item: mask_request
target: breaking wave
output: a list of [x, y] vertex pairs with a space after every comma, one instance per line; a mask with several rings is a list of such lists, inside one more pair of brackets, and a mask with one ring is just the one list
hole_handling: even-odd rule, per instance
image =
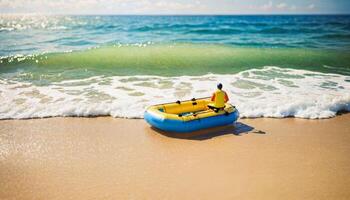
[[169, 77], [149, 75], [125, 76], [111, 76], [101, 75], [71, 80], [60, 80], [54, 81], [49, 84], [37, 84], [25, 80], [0, 78], [0, 101], [2, 105], [0, 109], [0, 119], [17, 119], [60, 116], [94, 116], [109, 115], [114, 117], [137, 118], [142, 118], [144, 110], [150, 105], [158, 103], [164, 103], [172, 101], [210, 96], [218, 82], [222, 82], [230, 97], [230, 101], [239, 109], [242, 117], [295, 117], [311, 119], [328, 118], [335, 116], [339, 111], [350, 111], [350, 77], [345, 75], [333, 74], [268, 66], [260, 69], [250, 69], [234, 74], [223, 75], [217, 74], [207, 74], [199, 76], [169, 76]]

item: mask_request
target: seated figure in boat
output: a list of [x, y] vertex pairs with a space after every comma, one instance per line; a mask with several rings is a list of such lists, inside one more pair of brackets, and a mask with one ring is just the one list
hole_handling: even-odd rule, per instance
[[153, 126], [164, 131], [184, 133], [219, 126], [232, 125], [239, 117], [239, 112], [234, 106], [229, 103], [224, 103], [229, 100], [227, 94], [222, 89], [222, 84], [218, 84], [218, 90], [214, 93], [212, 98], [209, 97], [184, 101], [180, 101], [150, 106], [145, 112], [144, 117], [147, 122]]
[[228, 96], [226, 92], [222, 90], [223, 85], [220, 82], [217, 86], [217, 89], [213, 94], [211, 98], [211, 100], [213, 103], [208, 104], [208, 106], [211, 110], [212, 109], [217, 112], [219, 110], [221, 110], [225, 108], [225, 103], [229, 100]]

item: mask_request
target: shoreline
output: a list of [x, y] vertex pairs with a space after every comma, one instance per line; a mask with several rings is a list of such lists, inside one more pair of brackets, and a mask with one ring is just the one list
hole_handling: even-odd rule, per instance
[[346, 186], [350, 184], [350, 125], [350, 114], [346, 113], [329, 119], [313, 120], [294, 118], [275, 119], [271, 118], [239, 119], [236, 127], [229, 126], [211, 129], [189, 138], [179, 138], [169, 137], [153, 129], [142, 119], [126, 119], [107, 117], [94, 117], [90, 118], [70, 117], [18, 120], [0, 120], [0, 187], [0, 197], [6, 199], [136, 199], [144, 198], [161, 199], [211, 199], [215, 198], [224, 199], [349, 199], [350, 193]]
[[[8, 118], [0, 119], [0, 123], [2, 121], [13, 121], [32, 120], [51, 119], [70, 118], [74, 119], [75, 118], [88, 118], [86, 119], [95, 118], [111, 118], [125, 120], [144, 120], [144, 118], [140, 118], [134, 117], [136, 118], [118, 117], [114, 117], [110, 115], [92, 115], [90, 116], [51, 116], [43, 117], [23, 118]], [[311, 120], [327, 120], [338, 117], [344, 115], [350, 114], [350, 111], [349, 111], [345, 109], [339, 111], [334, 115], [336, 116], [325, 118], [305, 118], [292, 116], [278, 117], [239, 117], [239, 120], [245, 120], [264, 119], [292, 119]], [[208, 97], [203, 97], [206, 98], [210, 98]]]

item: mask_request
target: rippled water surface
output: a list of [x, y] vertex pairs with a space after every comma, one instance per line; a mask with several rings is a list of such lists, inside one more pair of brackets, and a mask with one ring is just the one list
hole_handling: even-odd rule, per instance
[[215, 43], [255, 47], [283, 47], [341, 49], [350, 49], [350, 16], [344, 16], [0, 16], [0, 23], [0, 56], [19, 54], [26, 54], [39, 53], [45, 51], [58, 51], [82, 49], [99, 45], [122, 43], [143, 43], [152, 42], [161, 43], [168, 42]]

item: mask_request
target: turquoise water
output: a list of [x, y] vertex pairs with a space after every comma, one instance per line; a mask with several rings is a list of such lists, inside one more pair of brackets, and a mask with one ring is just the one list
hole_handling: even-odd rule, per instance
[[111, 45], [119, 43], [126, 44], [145, 43], [149, 42], [158, 43], [189, 43], [224, 44], [237, 46], [283, 48], [288, 47], [303, 48], [350, 50], [350, 16], [317, 16], [310, 16], [0, 16], [0, 41], [0, 56], [6, 56], [18, 54], [34, 54], [48, 51], [60, 52], [70, 50], [86, 49], [88, 47]]
[[20, 69], [34, 76], [51, 74], [59, 72], [66, 74], [67, 70], [76, 69], [63, 78], [79, 78], [94, 75], [106, 74], [119, 75], [202, 75], [210, 72], [219, 74], [234, 73], [257, 67], [272, 66], [287, 67], [345, 74], [349, 74], [350, 58], [350, 16], [320, 16], [0, 16], [0, 56], [2, 56], [0, 67], [1, 72], [10, 72]]
[[0, 118], [29, 118], [33, 117], [111, 115], [117, 117], [141, 117], [144, 110], [150, 104], [210, 95], [217, 82], [223, 82], [226, 90], [233, 96], [232, 100], [240, 109], [243, 117], [282, 117], [291, 116], [307, 118], [322, 118], [331, 117], [341, 110], [350, 110], [350, 16], [343, 15], [331, 16], [324, 15], [300, 16], [130, 16], [32, 16], [9, 15], [0, 17], [0, 101], [4, 106], [0, 108]]

